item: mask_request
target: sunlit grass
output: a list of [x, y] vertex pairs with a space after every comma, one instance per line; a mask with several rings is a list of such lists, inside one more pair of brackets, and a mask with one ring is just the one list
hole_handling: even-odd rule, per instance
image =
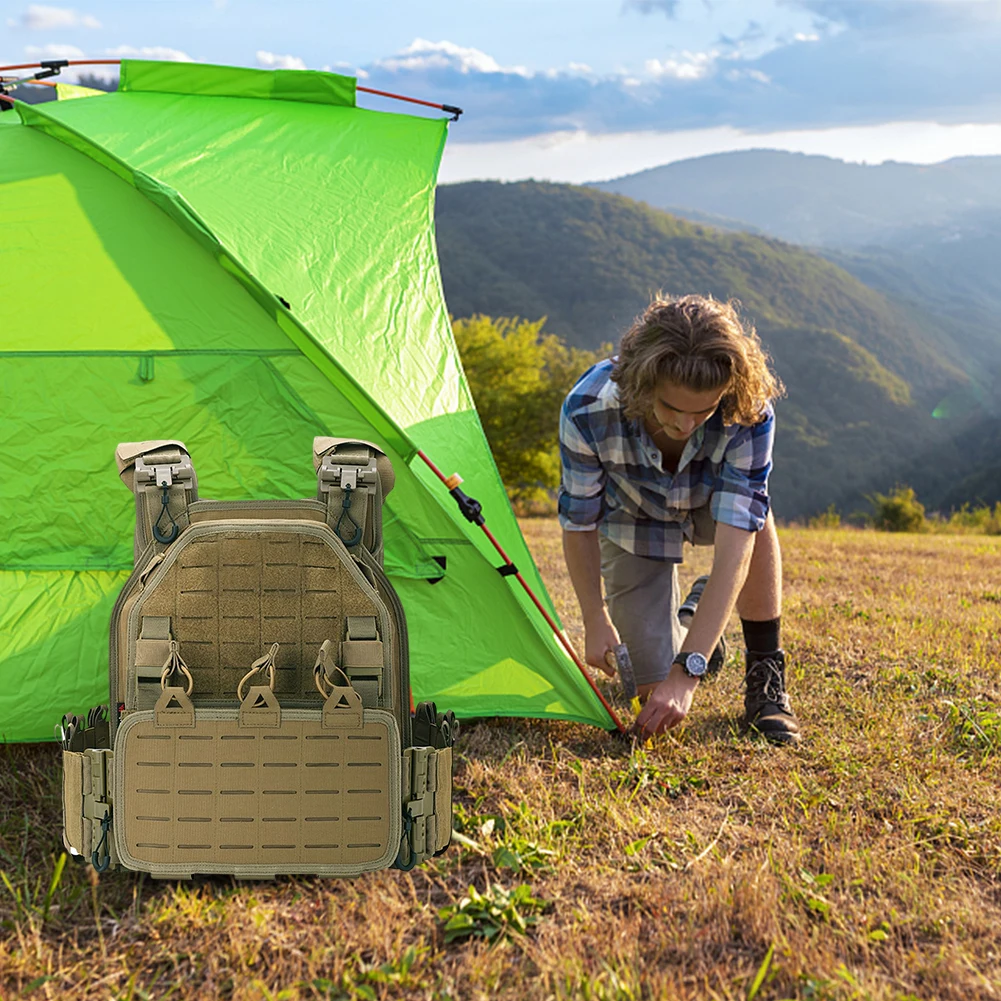
[[[1001, 538], [969, 536], [895, 535], [863, 531], [785, 530], [785, 644], [790, 658], [790, 689], [807, 736], [801, 748], [776, 749], [736, 735], [741, 696], [737, 622], [729, 632], [735, 654], [717, 682], [704, 684], [684, 728], [640, 747], [580, 725], [514, 720], [481, 721], [464, 730], [456, 763], [456, 844], [435, 863], [409, 873], [381, 872], [351, 880], [283, 879], [268, 884], [211, 879], [176, 884], [113, 871], [94, 878], [60, 856], [59, 752], [49, 745], [0, 748], [0, 998], [314, 998], [517, 999], [776, 998], [971, 999], [1001, 992], [1001, 635]], [[564, 569], [555, 522], [530, 519], [522, 524], [571, 638], [582, 640], [576, 606]], [[683, 584], [708, 567], [709, 553], [701, 550], [682, 572]], [[458, 915], [475, 930], [447, 942], [446, 924]]]

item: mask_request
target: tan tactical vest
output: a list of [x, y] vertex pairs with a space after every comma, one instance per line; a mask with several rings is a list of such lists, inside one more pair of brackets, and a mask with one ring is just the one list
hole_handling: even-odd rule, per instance
[[412, 719], [406, 624], [402, 605], [382, 569], [382, 505], [395, 480], [390, 460], [370, 442], [316, 437], [313, 457], [318, 479], [317, 500], [200, 501], [194, 467], [181, 441], [122, 443], [115, 452], [120, 475], [136, 500], [135, 568], [113, 608], [110, 635], [110, 707], [95, 707], [86, 718], [65, 715], [57, 731], [64, 748], [64, 843], [73, 856], [102, 870], [112, 864], [170, 879], [214, 872], [255, 879], [296, 872], [343, 877], [386, 867], [409, 868], [448, 847], [451, 831], [452, 744], [458, 729], [453, 715], [422, 702]]

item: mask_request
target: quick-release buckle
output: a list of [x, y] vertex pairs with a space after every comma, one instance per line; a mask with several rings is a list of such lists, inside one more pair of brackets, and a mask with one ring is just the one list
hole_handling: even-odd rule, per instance
[[176, 451], [177, 461], [164, 461], [165, 456], [155, 453], [147, 457], [152, 461], [147, 462], [145, 456], [139, 456], [135, 463], [134, 481], [137, 489], [160, 489], [178, 484], [190, 490], [194, 483], [194, 471], [190, 458], [187, 454]]
[[363, 486], [374, 486], [379, 475], [375, 457], [368, 457], [364, 461], [350, 457], [331, 453], [322, 457], [318, 473], [318, 485], [321, 493], [329, 493], [330, 489], [356, 490], [359, 484]]

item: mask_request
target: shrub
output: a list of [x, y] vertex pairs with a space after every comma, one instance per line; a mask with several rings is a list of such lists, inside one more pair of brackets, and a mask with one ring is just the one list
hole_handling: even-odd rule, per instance
[[817, 515], [810, 517], [808, 521], [808, 527], [812, 529], [835, 529], [841, 527], [841, 516], [832, 503], [825, 511]]
[[918, 501], [914, 489], [907, 486], [897, 486], [887, 495], [875, 493], [870, 499], [874, 510], [873, 521], [876, 528], [885, 531], [908, 532], [920, 532], [927, 529], [927, 525], [924, 506]]
[[960, 509], [951, 512], [948, 520], [944, 522], [944, 530], [959, 533], [996, 535], [1001, 534], [1001, 502], [996, 502], [993, 509], [989, 506], [983, 505], [973, 508], [968, 504], [964, 504]]

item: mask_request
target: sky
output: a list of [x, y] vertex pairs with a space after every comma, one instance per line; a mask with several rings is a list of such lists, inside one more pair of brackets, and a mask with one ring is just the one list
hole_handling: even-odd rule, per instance
[[[821, 154], [857, 162], [935, 162], [961, 155], [1001, 154], [1001, 0], [465, 0], [351, 0], [281, 0], [82, 0], [74, 7], [0, 0], [0, 66], [49, 58], [156, 58], [287, 69], [310, 68], [356, 75], [361, 85], [460, 106], [466, 112], [453, 127], [440, 174], [443, 182], [482, 178], [584, 181], [612, 178], [671, 161], [734, 149], [769, 147]], [[386, 104], [361, 96], [374, 108]]]

